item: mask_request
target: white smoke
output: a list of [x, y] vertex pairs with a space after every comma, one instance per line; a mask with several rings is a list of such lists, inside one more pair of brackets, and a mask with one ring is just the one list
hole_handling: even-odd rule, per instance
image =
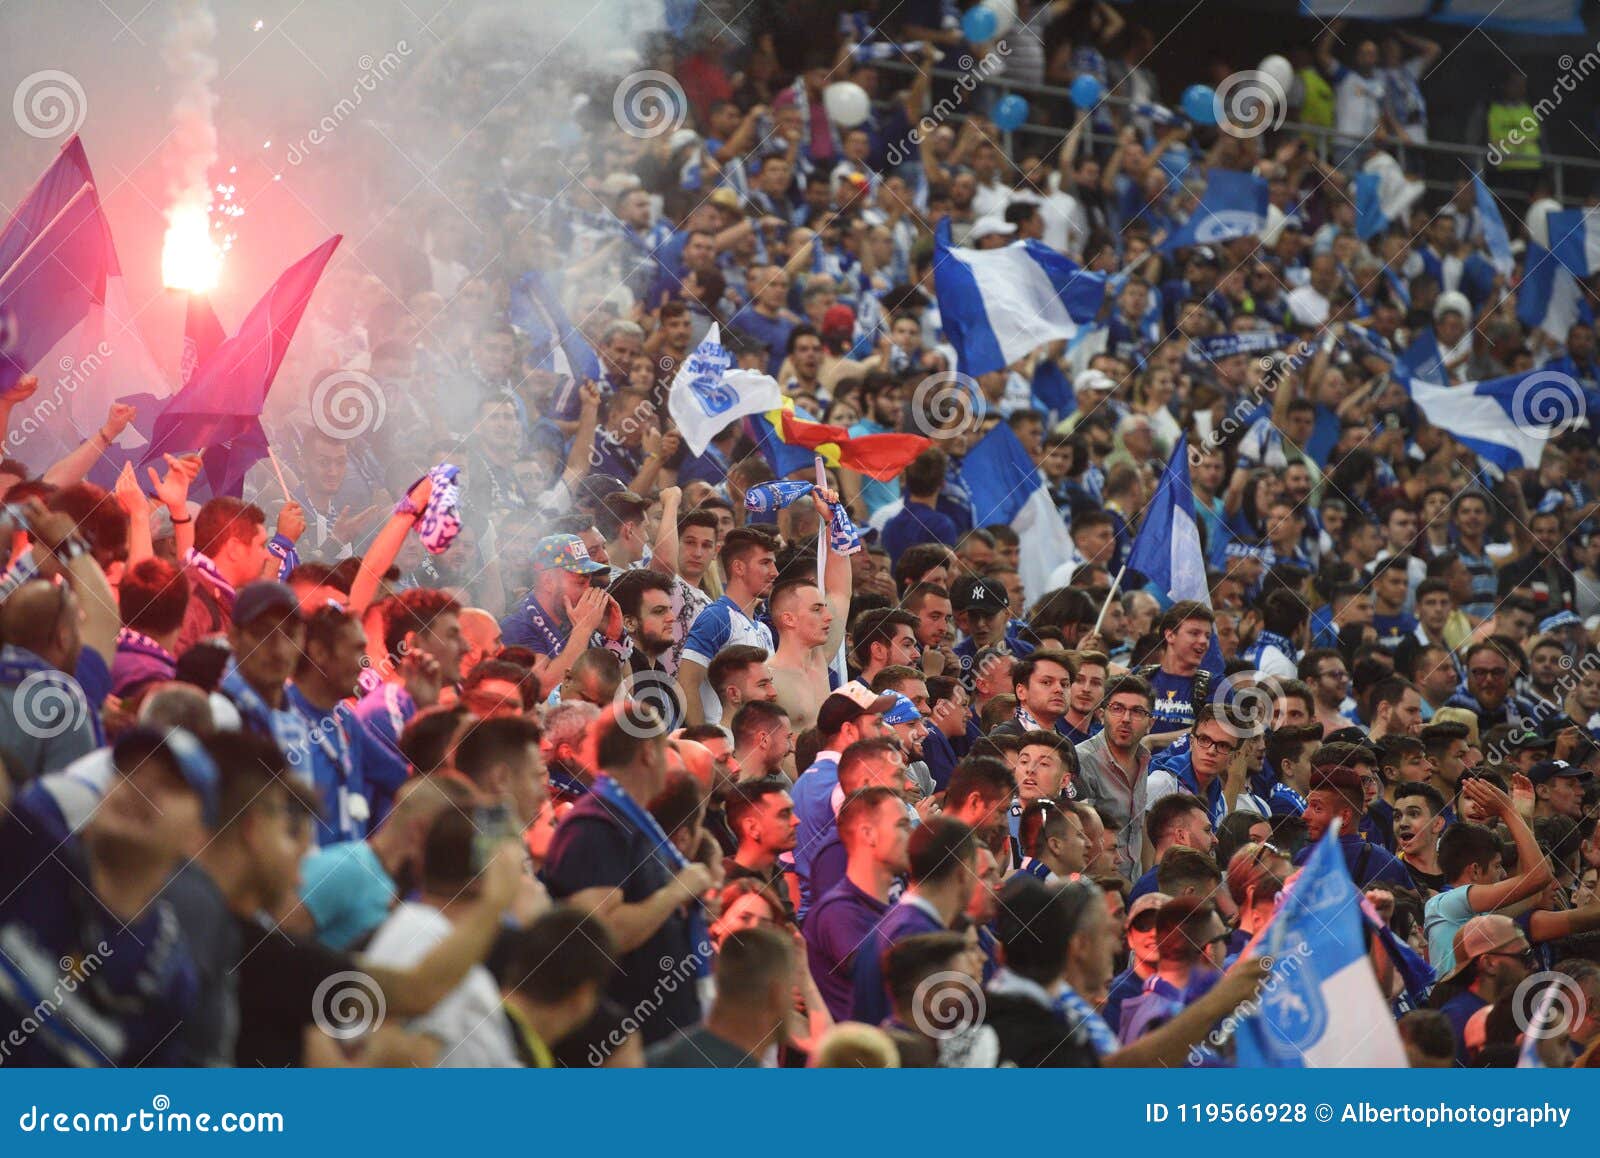
[[218, 135], [214, 118], [219, 99], [215, 87], [220, 68], [214, 55], [217, 27], [207, 0], [174, 0], [171, 28], [163, 46], [163, 59], [173, 86], [172, 131], [168, 141], [169, 174], [168, 231], [163, 253], [163, 275], [167, 284], [206, 288], [205, 281], [213, 280], [215, 248], [210, 236], [211, 171], [218, 157]]

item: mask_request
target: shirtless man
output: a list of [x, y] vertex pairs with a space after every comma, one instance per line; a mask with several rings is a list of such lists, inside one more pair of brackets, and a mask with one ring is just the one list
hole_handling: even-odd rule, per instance
[[[824, 575], [826, 595], [812, 579], [795, 579], [777, 585], [769, 599], [769, 613], [780, 643], [768, 664], [778, 691], [778, 702], [788, 713], [796, 733], [814, 726], [820, 705], [830, 692], [828, 664], [838, 653], [845, 634], [852, 589], [852, 573], [849, 557], [830, 550], [826, 559]], [[825, 531], [829, 517], [828, 503], [833, 497], [832, 492], [812, 495]]]

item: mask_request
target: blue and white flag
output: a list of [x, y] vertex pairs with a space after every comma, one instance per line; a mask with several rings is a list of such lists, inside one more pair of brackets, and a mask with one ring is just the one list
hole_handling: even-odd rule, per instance
[[1305, 14], [1331, 19], [1344, 18], [1352, 20], [1393, 21], [1414, 19], [1426, 15], [1435, 0], [1301, 0], [1300, 9]]
[[1548, 215], [1547, 224], [1550, 248], [1562, 265], [1578, 278], [1586, 278], [1600, 269], [1600, 209], [1578, 209], [1553, 212]]
[[1206, 187], [1191, 217], [1159, 247], [1166, 253], [1182, 248], [1259, 235], [1266, 229], [1268, 218], [1268, 182], [1250, 173], [1230, 170], [1212, 169], [1207, 172]]
[[1094, 321], [1105, 298], [1106, 275], [1090, 273], [1043, 243], [1029, 240], [986, 251], [951, 246], [948, 219], [936, 231], [934, 279], [942, 327], [957, 353], [961, 372], [974, 376], [1004, 369], [1050, 341], [1074, 338], [1082, 324]]
[[1565, 344], [1572, 326], [1579, 323], [1593, 324], [1593, 313], [1573, 274], [1550, 252], [1530, 239], [1525, 257], [1524, 276], [1518, 287], [1517, 312], [1519, 321], [1530, 329], [1538, 329]]
[[1403, 223], [1411, 206], [1423, 193], [1425, 185], [1406, 176], [1398, 161], [1387, 153], [1379, 152], [1365, 160], [1354, 182], [1357, 234], [1364, 241], [1385, 231], [1394, 223]]
[[1581, 0], [1518, 0], [1513, 4], [1507, 4], [1505, 0], [1439, 0], [1439, 6], [1430, 18], [1441, 22], [1467, 25], [1488, 32], [1500, 32], [1538, 36], [1575, 36], [1583, 34], [1585, 29], [1581, 14]]
[[1585, 392], [1571, 377], [1552, 370], [1535, 370], [1527, 373], [1451, 386], [1439, 385], [1397, 375], [1430, 423], [1440, 428], [1500, 470], [1538, 469], [1547, 442], [1574, 427], [1586, 414]]
[[1449, 377], [1435, 333], [1430, 327], [1414, 334], [1408, 346], [1402, 350], [1396, 363], [1396, 374], [1426, 382], [1448, 385]]
[[1050, 574], [1061, 564], [1077, 555], [1067, 527], [1049, 494], [1044, 479], [1008, 424], [1002, 423], [995, 426], [962, 460], [961, 471], [972, 503], [975, 526], [1006, 524], [1018, 533], [1021, 543], [1018, 569], [1030, 604], [1049, 590]]
[[1509, 277], [1514, 268], [1515, 260], [1511, 250], [1509, 235], [1497, 202], [1480, 174], [1475, 174], [1473, 179], [1476, 205], [1481, 222], [1484, 244], [1490, 254], [1495, 271], [1504, 277]]
[[1259, 947], [1274, 960], [1271, 973], [1259, 997], [1259, 1010], [1242, 1020], [1237, 1035], [1237, 1055], [1240, 1068], [1316, 1068], [1405, 1067], [1408, 1063], [1392, 1014], [1367, 956], [1358, 891], [1352, 879], [1339, 844], [1337, 821], [1314, 849], [1304, 868], [1290, 886]]
[[1131, 547], [1127, 563], [1129, 570], [1140, 573], [1151, 586], [1164, 593], [1163, 604], [1184, 600], [1197, 600], [1210, 607], [1204, 555], [1194, 513], [1194, 501], [1188, 457], [1188, 443], [1180, 441], [1173, 451]]
[[782, 391], [775, 379], [755, 371], [730, 369], [732, 358], [720, 342], [720, 326], [713, 322], [704, 339], [677, 370], [668, 397], [668, 409], [686, 444], [696, 456], [703, 455], [709, 443], [731, 424], [745, 417], [780, 409], [783, 404]]
[[561, 306], [554, 286], [542, 272], [530, 271], [522, 276], [511, 288], [508, 301], [508, 320], [529, 342], [529, 360], [533, 366], [583, 381], [601, 379], [601, 367], [597, 356], [588, 342], [571, 322]]

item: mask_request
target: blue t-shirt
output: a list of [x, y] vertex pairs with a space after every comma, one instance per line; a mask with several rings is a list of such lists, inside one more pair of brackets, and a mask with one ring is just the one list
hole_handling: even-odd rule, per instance
[[1412, 616], [1403, 612], [1397, 615], [1374, 614], [1372, 623], [1378, 637], [1377, 642], [1388, 651], [1395, 651], [1403, 640], [1413, 635], [1418, 627], [1418, 621]]
[[1113, 1032], [1119, 1031], [1122, 1009], [1125, 1002], [1142, 992], [1144, 983], [1131, 966], [1112, 980], [1108, 987], [1106, 999], [1099, 1012]]
[[1455, 1035], [1456, 1045], [1456, 1059], [1458, 1064], [1465, 1065], [1469, 1061], [1465, 1045], [1464, 1035], [1466, 1025], [1473, 1015], [1486, 1006], [1487, 1002], [1469, 989], [1463, 989], [1439, 1007], [1439, 1011], [1449, 1020]]
[[[1342, 834], [1339, 838], [1340, 849], [1357, 889], [1365, 889], [1381, 882], [1415, 890], [1415, 883], [1402, 863], [1384, 849], [1353, 834]], [[1294, 866], [1302, 867], [1315, 849], [1315, 843], [1307, 843], [1293, 858]]]
[[[713, 658], [723, 648], [732, 645], [748, 645], [763, 648], [769, 655], [776, 649], [771, 629], [765, 624], [746, 615], [742, 609], [727, 596], [723, 596], [699, 612], [692, 623], [684, 641], [680, 661], [690, 661], [708, 669]], [[702, 707], [705, 719], [715, 721], [721, 717], [720, 701], [707, 680], [701, 687]]]
[[354, 711], [362, 726], [360, 740], [371, 827], [376, 828], [390, 809], [395, 795], [410, 773], [409, 763], [399, 750], [398, 740], [406, 725], [417, 713], [416, 705], [410, 694], [399, 684], [385, 682], [368, 692], [357, 701]]
[[375, 852], [365, 840], [353, 840], [331, 844], [310, 854], [301, 865], [300, 898], [317, 925], [316, 939], [331, 949], [346, 951], [358, 945], [384, 922], [398, 897], [399, 888], [383, 867]]
[[1162, 670], [1156, 672], [1150, 680], [1155, 696], [1154, 702], [1152, 731], [1159, 733], [1188, 728], [1194, 724], [1195, 714], [1192, 702], [1194, 687], [1194, 677], [1173, 675]]
[[880, 543], [889, 555], [892, 565], [897, 564], [901, 555], [911, 547], [924, 544], [939, 543], [953, 547], [958, 542], [961, 532], [953, 520], [935, 507], [907, 500], [902, 510], [887, 521], [880, 536]]
[[747, 308], [737, 312], [730, 320], [729, 328], [743, 333], [765, 345], [768, 351], [767, 375], [775, 377], [779, 372], [787, 356], [787, 344], [790, 334], [798, 324], [782, 317], [768, 318], [752, 309]]
[[797, 822], [794, 861], [801, 888], [800, 921], [805, 919], [811, 898], [809, 883], [813, 860], [827, 842], [830, 832], [836, 831], [836, 819], [832, 804], [832, 793], [838, 782], [838, 767], [836, 759], [830, 757], [817, 760], [798, 777], [791, 792]]
[[1133, 885], [1128, 896], [1128, 903], [1130, 904], [1141, 896], [1158, 891], [1157, 882], [1158, 866], [1153, 866], [1143, 873]]
[[889, 910], [889, 905], [865, 893], [847, 877], [819, 900], [804, 922], [803, 932], [807, 945], [809, 966], [820, 993], [836, 1021], [849, 1020], [854, 1006], [856, 953], [868, 940], [877, 923]]
[[916, 935], [945, 932], [947, 928], [920, 904], [908, 898], [903, 898], [883, 916], [856, 956], [854, 976], [854, 1007], [850, 1019], [870, 1025], [879, 1025], [890, 1015], [891, 1007], [882, 970], [882, 957], [885, 950], [899, 941]]

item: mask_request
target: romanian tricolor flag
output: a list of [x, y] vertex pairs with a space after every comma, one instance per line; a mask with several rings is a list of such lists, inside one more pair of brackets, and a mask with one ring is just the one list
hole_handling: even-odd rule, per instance
[[780, 478], [813, 471], [813, 455], [821, 457], [827, 465], [851, 470], [882, 482], [892, 482], [920, 454], [932, 445], [928, 438], [912, 434], [891, 433], [851, 436], [845, 427], [806, 420], [796, 416], [793, 400], [785, 398], [783, 408], [747, 418], [747, 429], [761, 453]]

